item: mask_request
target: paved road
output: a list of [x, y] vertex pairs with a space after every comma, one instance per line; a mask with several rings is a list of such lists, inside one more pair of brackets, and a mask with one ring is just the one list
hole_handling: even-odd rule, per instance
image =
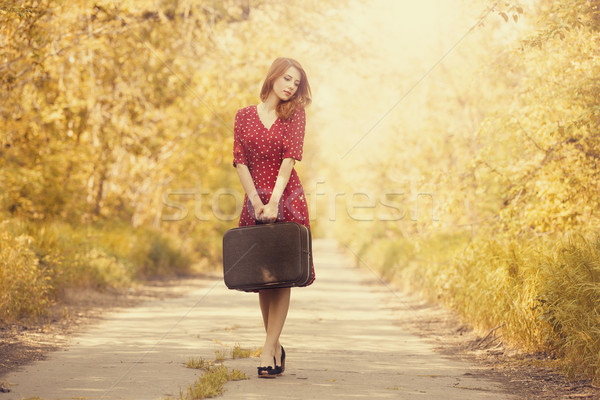
[[[381, 285], [365, 285], [363, 281], [374, 278], [365, 271], [352, 267], [349, 260], [332, 241], [316, 240], [314, 244], [317, 281], [312, 287], [293, 290], [291, 309], [282, 339], [288, 355], [285, 375], [273, 380], [255, 378], [257, 358], [226, 360], [225, 365], [244, 371], [250, 376], [249, 380], [228, 383], [223, 399], [439, 399], [508, 399], [499, 384], [479, 378], [475, 368], [465, 363], [449, 359], [435, 352], [430, 342], [407, 332], [400, 323], [403, 313], [415, 313], [400, 297]], [[105, 315], [102, 322], [72, 339], [68, 348], [51, 354], [47, 359], [3, 377], [12, 384], [12, 393], [0, 394], [0, 400], [26, 399], [37, 396], [42, 399], [162, 399], [169, 396], [178, 397], [179, 391], [195, 381], [201, 372], [185, 368], [183, 364], [191, 357], [213, 359], [215, 350], [227, 350], [238, 343], [247, 349], [262, 346], [263, 330], [256, 295], [227, 290], [220, 280], [206, 280], [182, 297], [145, 303], [137, 307]]]

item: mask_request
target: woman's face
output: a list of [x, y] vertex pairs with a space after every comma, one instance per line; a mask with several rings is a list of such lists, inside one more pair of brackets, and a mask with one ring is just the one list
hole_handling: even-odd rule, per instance
[[296, 92], [298, 88], [300, 83], [301, 75], [298, 69], [294, 67], [290, 67], [283, 75], [275, 80], [273, 84], [273, 91], [278, 97], [281, 101], [286, 101], [290, 99]]

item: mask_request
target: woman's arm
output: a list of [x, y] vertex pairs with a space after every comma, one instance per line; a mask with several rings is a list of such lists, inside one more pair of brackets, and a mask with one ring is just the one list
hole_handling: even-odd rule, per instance
[[295, 164], [295, 158], [284, 158], [280, 167], [274, 188], [268, 204], [264, 206], [262, 215], [263, 219], [269, 222], [274, 222], [277, 218], [279, 202], [288, 183]]
[[251, 175], [249, 170], [247, 166], [243, 164], [236, 164], [236, 170], [242, 185], [254, 209], [256, 219], [261, 219], [265, 207], [260, 198], [257, 191], [255, 186]]

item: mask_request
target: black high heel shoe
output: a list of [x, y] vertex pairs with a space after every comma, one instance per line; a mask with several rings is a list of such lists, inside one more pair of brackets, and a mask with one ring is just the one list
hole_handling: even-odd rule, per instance
[[281, 374], [281, 367], [276, 366], [276, 361], [275, 357], [273, 357], [274, 367], [270, 366], [264, 367], [257, 367], [257, 373], [259, 378], [274, 378], [278, 375]]
[[280, 370], [278, 374], [281, 375], [285, 370], [285, 361], [286, 355], [283, 346], [281, 346], [281, 352], [282, 350], [281, 359], [281, 366], [278, 367], [276, 364], [276, 369], [279, 368], [279, 370]]

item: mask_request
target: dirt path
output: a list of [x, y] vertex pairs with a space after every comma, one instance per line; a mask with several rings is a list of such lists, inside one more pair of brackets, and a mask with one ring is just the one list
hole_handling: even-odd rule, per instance
[[[419, 319], [418, 312], [407, 300], [382, 285], [366, 285], [365, 280], [373, 279], [366, 272], [350, 266], [349, 260], [337, 250], [334, 242], [317, 240], [314, 245], [318, 280], [312, 287], [293, 290], [291, 309], [282, 339], [288, 355], [286, 374], [272, 381], [255, 378], [257, 358], [226, 360], [225, 365], [241, 370], [250, 376], [249, 380], [227, 383], [224, 399], [346, 399], [350, 398], [509, 399], [509, 389], [485, 370], [434, 352], [433, 340], [411, 334], [402, 321]], [[169, 396], [178, 397], [179, 391], [195, 381], [200, 372], [183, 367], [190, 357], [214, 358], [216, 350], [226, 351], [238, 343], [247, 349], [262, 346], [263, 333], [256, 295], [227, 290], [220, 280], [207, 280], [181, 297], [146, 302], [136, 307], [105, 315], [98, 324], [70, 339], [68, 347], [50, 354], [47, 358], [4, 376], [11, 389], [11, 393], [0, 393], [0, 400], [38, 397], [42, 399], [159, 399]]]

